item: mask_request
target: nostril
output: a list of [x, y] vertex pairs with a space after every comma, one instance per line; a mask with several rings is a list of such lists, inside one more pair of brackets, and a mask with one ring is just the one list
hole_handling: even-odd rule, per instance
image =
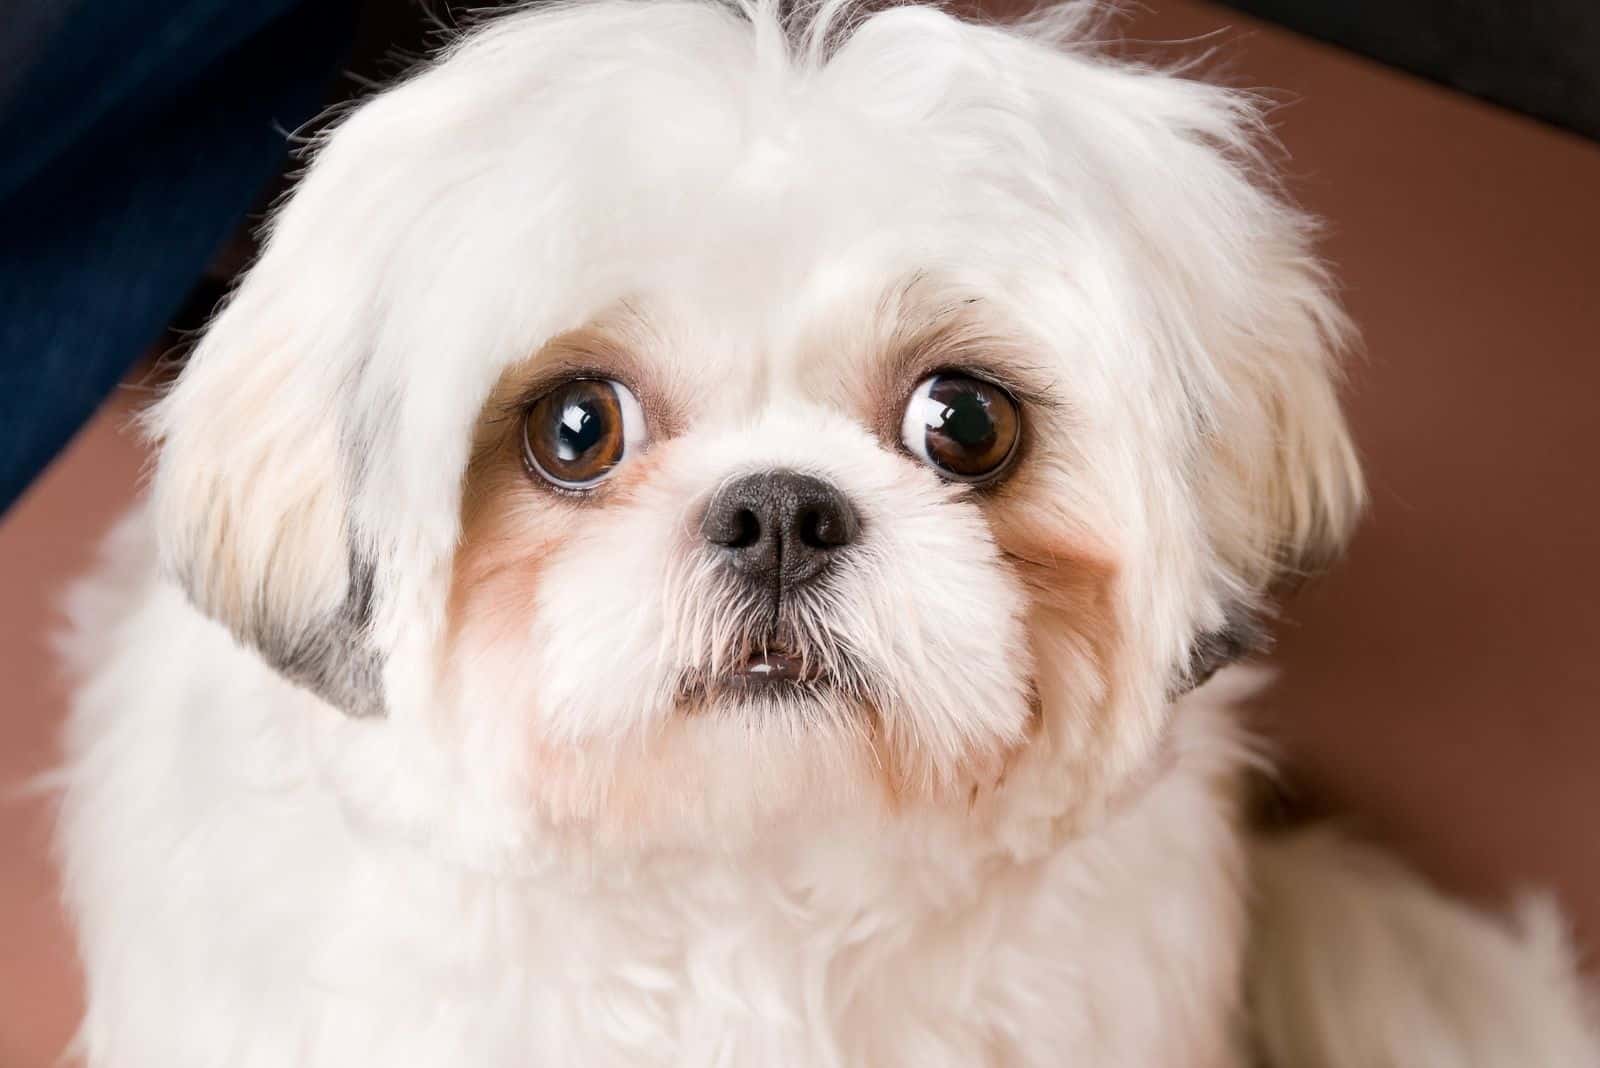
[[823, 548], [828, 547], [821, 532], [822, 518], [817, 509], [807, 509], [799, 516], [798, 533], [801, 543], [811, 548]]
[[713, 507], [703, 519], [701, 529], [706, 540], [719, 546], [731, 549], [744, 549], [755, 545], [762, 540], [762, 521], [754, 510], [734, 504], [726, 507]]
[[828, 528], [827, 518], [821, 509], [807, 509], [799, 518], [798, 531], [801, 543], [811, 548], [822, 549], [831, 548], [835, 543]]
[[753, 546], [761, 539], [761, 522], [754, 512], [748, 509], [740, 509], [733, 518], [731, 536], [723, 544], [730, 548], [738, 549]]
[[828, 550], [845, 546], [854, 540], [854, 524], [850, 516], [830, 504], [820, 504], [804, 509], [798, 518], [797, 531], [801, 543], [813, 549]]

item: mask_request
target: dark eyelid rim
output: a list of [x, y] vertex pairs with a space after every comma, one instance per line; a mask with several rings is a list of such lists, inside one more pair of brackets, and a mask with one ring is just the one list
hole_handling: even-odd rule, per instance
[[908, 400], [928, 379], [947, 376], [956, 376], [970, 378], [1000, 389], [1018, 406], [1020, 412], [1025, 404], [1034, 407], [1056, 407], [1057, 401], [1039, 397], [1036, 392], [1024, 384], [1020, 384], [1009, 376], [987, 367], [953, 364], [946, 366], [941, 366], [919, 376], [906, 395]]
[[506, 417], [525, 416], [543, 398], [558, 389], [577, 381], [597, 381], [614, 383], [628, 389], [643, 408], [644, 403], [637, 385], [629, 379], [626, 372], [616, 369], [605, 369], [576, 364], [552, 367], [538, 374], [511, 400], [502, 404], [500, 414]]
[[526, 376], [511, 398], [499, 406], [496, 413], [500, 418], [518, 417], [547, 393], [569, 381], [585, 378], [617, 382], [632, 392], [645, 417], [648, 438], [653, 443], [676, 435], [682, 428], [681, 414], [667, 382], [658, 377], [653, 366], [637, 355], [637, 346], [624, 338], [608, 336], [604, 329], [583, 329], [553, 338], [531, 358], [519, 374]]
[[1055, 412], [1065, 408], [1064, 403], [1054, 396], [1048, 387], [1035, 386], [1001, 370], [985, 367], [958, 367], [944, 373], [958, 373], [982, 380], [1003, 390], [1018, 404], [1020, 410], [1024, 411], [1029, 408]]

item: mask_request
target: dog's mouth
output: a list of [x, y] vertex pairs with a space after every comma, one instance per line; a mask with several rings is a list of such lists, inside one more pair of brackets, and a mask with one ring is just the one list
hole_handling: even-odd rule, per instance
[[736, 703], [767, 700], [783, 702], [821, 698], [840, 690], [849, 690], [850, 662], [839, 656], [823, 656], [796, 643], [777, 638], [750, 642], [724, 665], [716, 669], [699, 668], [686, 671], [680, 679], [678, 689], [681, 702], [690, 706], [703, 706], [706, 702], [721, 700]]
[[826, 677], [815, 660], [807, 658], [791, 648], [783, 645], [770, 645], [753, 650], [724, 677], [725, 686], [731, 689], [743, 689], [816, 685], [825, 681]]

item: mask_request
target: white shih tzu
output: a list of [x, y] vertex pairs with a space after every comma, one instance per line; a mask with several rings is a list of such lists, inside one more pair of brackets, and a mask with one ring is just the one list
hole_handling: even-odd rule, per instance
[[1092, 53], [1081, 6], [1006, 28], [971, 24], [930, 9], [605, 0], [503, 16], [340, 124], [276, 218], [263, 253], [150, 420], [161, 450], [149, 502], [113, 536], [102, 572], [77, 592], [71, 655], [82, 678], [70, 724], [61, 847], [89, 985], [81, 1054], [105, 1068], [700, 1065], [1333, 1068], [1597, 1065], [1584, 994], [1552, 911], [1534, 906], [1506, 924], [1439, 897], [1389, 862], [1324, 835], [1253, 837], [1240, 809], [1251, 753], [1229, 721], [1236, 674], [1189, 692], [1256, 642], [1268, 590], [1334, 555], [1360, 510], [1362, 483], [1334, 390], [1334, 360], [1348, 332], [1300, 216], [1261, 175], [1251, 100]]

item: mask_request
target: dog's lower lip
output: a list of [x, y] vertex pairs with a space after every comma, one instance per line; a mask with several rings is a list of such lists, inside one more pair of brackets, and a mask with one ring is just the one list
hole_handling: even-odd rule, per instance
[[733, 674], [733, 681], [740, 683], [762, 683], [801, 682], [805, 676], [806, 664], [801, 658], [790, 653], [776, 650], [753, 653]]

